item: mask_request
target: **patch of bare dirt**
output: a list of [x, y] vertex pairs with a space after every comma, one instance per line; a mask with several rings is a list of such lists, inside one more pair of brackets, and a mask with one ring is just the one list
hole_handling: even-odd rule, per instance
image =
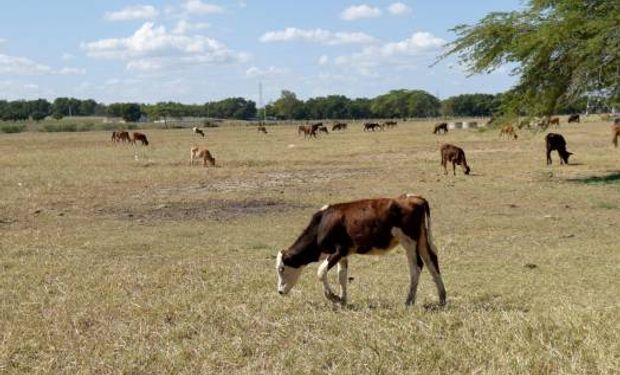
[[97, 209], [97, 214], [128, 220], [133, 220], [145, 222], [160, 221], [175, 221], [212, 220], [220, 221], [234, 219], [252, 215], [263, 215], [274, 212], [286, 212], [295, 209], [305, 208], [305, 205], [276, 200], [262, 199], [230, 200], [212, 200], [202, 202], [176, 202], [144, 207], [114, 207]]

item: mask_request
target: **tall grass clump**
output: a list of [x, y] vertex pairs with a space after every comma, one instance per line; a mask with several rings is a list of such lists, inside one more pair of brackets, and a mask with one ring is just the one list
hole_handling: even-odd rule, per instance
[[18, 133], [22, 132], [26, 129], [26, 125], [22, 124], [5, 124], [0, 126], [0, 132], [5, 133]]

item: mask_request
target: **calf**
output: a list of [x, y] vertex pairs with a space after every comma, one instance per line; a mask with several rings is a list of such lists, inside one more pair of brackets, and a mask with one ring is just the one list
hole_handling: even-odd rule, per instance
[[577, 122], [575, 123], [580, 123], [580, 115], [578, 114], [573, 114], [571, 115], [570, 115], [567, 121], [568, 123]]
[[140, 141], [142, 145], [147, 146], [149, 145], [149, 141], [147, 139], [146, 135], [142, 133], [137, 132], [133, 132], [133, 136], [132, 143], [135, 144], [136, 144], [137, 141]]
[[435, 125], [434, 129], [433, 134], [444, 134], [448, 132], [448, 125], [446, 122], [442, 122]]
[[197, 127], [193, 127], [192, 130], [194, 134], [197, 134], [202, 136], [203, 137], [205, 136], [204, 132], [200, 129]]
[[204, 148], [196, 147], [192, 147], [190, 151], [190, 166], [194, 165], [194, 160], [198, 160], [203, 159], [203, 167], [207, 167], [207, 161], [211, 166], [215, 166], [215, 159], [212, 155], [208, 149]]
[[560, 121], [559, 117], [554, 117], [549, 120], [549, 125], [553, 125], [558, 126], [560, 125]]
[[546, 144], [546, 149], [547, 165], [552, 165], [552, 160], [550, 155], [552, 150], [557, 150], [560, 157], [560, 164], [568, 164], [568, 159], [573, 153], [566, 151], [566, 142], [564, 138], [561, 134], [553, 133], [548, 133], [545, 138]]
[[618, 139], [620, 136], [620, 120], [619, 123], [612, 125], [612, 142], [616, 148], [617, 146], [618, 148]]
[[268, 134], [266, 127], [262, 125], [260, 125], [257, 127], [257, 131], [260, 133]]
[[462, 169], [463, 167], [464, 174], [468, 175], [470, 172], [470, 168], [467, 164], [465, 155], [464, 151], [460, 148], [456, 146], [449, 144], [444, 144], [440, 147], [441, 157], [441, 164], [444, 169], [444, 174], [448, 175], [447, 166], [447, 162], [451, 162], [453, 167], [453, 174], [456, 175], [455, 171], [456, 165], [461, 165]]
[[499, 136], [500, 138], [504, 135], [511, 137], [516, 140], [518, 137], [518, 136], [515, 131], [513, 126], [509, 124], [510, 125], [505, 125], [500, 131]]
[[117, 131], [113, 131], [112, 136], [112, 141], [115, 142], [131, 143], [131, 138], [128, 132], [123, 130], [119, 130]]
[[[405, 249], [410, 272], [410, 285], [406, 305], [412, 305], [415, 301], [419, 276], [424, 265], [428, 267], [438, 291], [440, 305], [444, 305], [446, 301], [446, 292], [440, 272], [436, 246], [432, 242], [430, 208], [428, 203], [423, 197], [407, 194], [394, 198], [379, 198], [362, 200], [325, 206], [314, 214], [308, 226], [288, 249], [282, 250], [277, 254], [276, 267], [278, 278], [278, 292], [282, 295], [287, 294], [295, 284], [305, 266], [324, 259], [318, 269], [318, 277], [323, 282], [324, 295], [331, 301], [346, 304], [347, 296], [347, 280], [348, 256], [354, 254], [383, 255], [400, 243]], [[328, 271], [338, 263], [338, 278], [340, 286], [340, 292], [338, 296], [330, 289], [327, 277]]]

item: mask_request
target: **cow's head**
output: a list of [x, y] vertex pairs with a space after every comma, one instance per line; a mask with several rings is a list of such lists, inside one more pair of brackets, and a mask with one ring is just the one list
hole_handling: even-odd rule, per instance
[[297, 281], [302, 270], [302, 267], [296, 268], [286, 265], [283, 260], [284, 250], [278, 251], [276, 262], [276, 269], [278, 276], [278, 293], [282, 295], [286, 294], [290, 291]]
[[464, 174], [465, 173], [467, 175], [469, 175], [470, 171], [470, 167], [469, 166], [465, 166]]
[[562, 152], [558, 152], [560, 153], [560, 156], [563, 160], [565, 164], [568, 164], [568, 160], [571, 155], [573, 155], [573, 153], [571, 152], [566, 151]]

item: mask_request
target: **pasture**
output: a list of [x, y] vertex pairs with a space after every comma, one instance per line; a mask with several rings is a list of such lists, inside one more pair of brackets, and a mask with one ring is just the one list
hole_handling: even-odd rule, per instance
[[[109, 132], [0, 134], [0, 373], [217, 373], [528, 374], [611, 374], [620, 372], [620, 230], [620, 150], [612, 147], [609, 121], [566, 125], [565, 120], [558, 130], [567, 140], [572, 165], [561, 166], [554, 151], [552, 166], [546, 166], [544, 132], [519, 131], [519, 140], [498, 139], [498, 130], [450, 130], [446, 136], [434, 136], [432, 122], [409, 122], [385, 131], [363, 132], [361, 123], [349, 124], [348, 130], [309, 140], [297, 135], [296, 126], [268, 127], [269, 134], [258, 134], [255, 127], [235, 126], [205, 129], [205, 139], [192, 134], [191, 129], [147, 130], [150, 146], [112, 145]], [[429, 307], [438, 297], [427, 269], [422, 272], [416, 306], [404, 307], [409, 278], [404, 252], [399, 246], [385, 257], [353, 256], [349, 261], [349, 304], [342, 309], [324, 299], [314, 264], [306, 269], [290, 295], [283, 297], [276, 294], [275, 251], [289, 246], [306, 226], [312, 214], [325, 204], [368, 197], [399, 195], [406, 192], [419, 193], [430, 201], [434, 236], [449, 302], [443, 310]], [[472, 175], [444, 175], [440, 165], [439, 144], [454, 143], [465, 150]], [[209, 147], [219, 167], [187, 166], [192, 145]]]

